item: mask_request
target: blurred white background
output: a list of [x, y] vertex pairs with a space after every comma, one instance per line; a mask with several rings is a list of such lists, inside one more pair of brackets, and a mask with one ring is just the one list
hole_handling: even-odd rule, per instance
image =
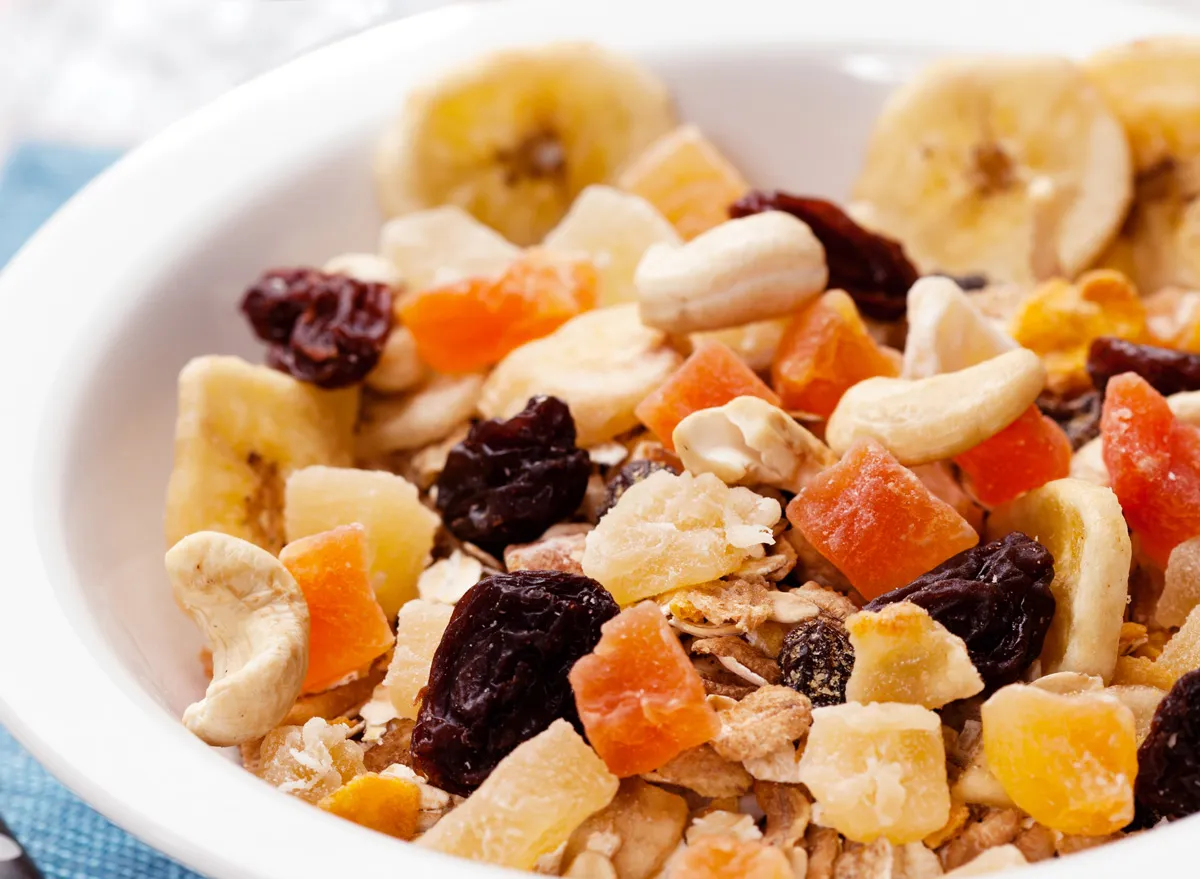
[[308, 49], [376, 23], [445, 5], [452, 0], [0, 0], [0, 165], [7, 146], [30, 139], [119, 148], [129, 146], [237, 84]]

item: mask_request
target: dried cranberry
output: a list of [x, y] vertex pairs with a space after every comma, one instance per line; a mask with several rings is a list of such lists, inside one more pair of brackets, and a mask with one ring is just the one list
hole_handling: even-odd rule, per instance
[[931, 617], [965, 642], [971, 659], [988, 687], [995, 688], [1015, 681], [1040, 654], [1056, 605], [1050, 586], [1054, 576], [1053, 558], [1043, 545], [1019, 532], [1012, 532], [1001, 540], [966, 550], [901, 588], [877, 597], [864, 608], [873, 611], [902, 600], [922, 606]]
[[1200, 355], [1153, 346], [1137, 344], [1113, 337], [1101, 337], [1093, 341], [1089, 351], [1087, 369], [1096, 388], [1103, 392], [1110, 378], [1128, 372], [1137, 373], [1161, 394], [1166, 395], [1200, 389]]
[[509, 544], [533, 541], [549, 527], [575, 512], [583, 500], [591, 470], [589, 455], [575, 446], [576, 430], [568, 406], [556, 397], [541, 396], [530, 399], [525, 409], [510, 419], [482, 421], [473, 426], [465, 439], [453, 447], [437, 482], [437, 507], [448, 529], [459, 538], [498, 554]]
[[766, 192], [753, 189], [729, 208], [730, 216], [736, 218], [771, 210], [787, 212], [805, 222], [823, 245], [829, 272], [828, 287], [844, 289], [854, 300], [862, 313], [876, 319], [889, 321], [901, 319], [905, 315], [907, 292], [920, 276], [898, 242], [862, 228], [834, 203], [821, 199], [797, 196], [780, 191]]
[[1135, 785], [1135, 797], [1143, 823], [1150, 824], [1159, 819], [1175, 820], [1200, 811], [1200, 669], [1183, 675], [1159, 704], [1146, 737], [1138, 750], [1138, 773]]
[[781, 680], [783, 684], [807, 696], [815, 707], [845, 703], [846, 685], [854, 666], [854, 652], [848, 634], [838, 621], [821, 615], [798, 623], [785, 636], [778, 660], [782, 671]]
[[1099, 392], [1093, 390], [1074, 397], [1062, 397], [1049, 392], [1043, 393], [1036, 401], [1037, 405], [1042, 413], [1053, 420], [1063, 429], [1075, 450], [1098, 436], [1100, 432], [1100, 420], [1103, 398]]
[[556, 719], [563, 718], [582, 729], [567, 674], [578, 659], [592, 650], [600, 639], [602, 625], [620, 611], [609, 592], [588, 577], [556, 571], [521, 571], [487, 577], [471, 588], [457, 604], [433, 658], [430, 676], [410, 743], [415, 767], [437, 787], [465, 796], [481, 784], [501, 759], [523, 742], [547, 728]]
[[300, 380], [326, 388], [344, 387], [361, 381], [376, 365], [392, 328], [393, 318], [391, 289], [385, 284], [362, 282], [344, 275], [328, 275], [307, 267], [266, 272], [244, 295], [241, 308], [259, 337], [268, 344], [267, 364]]
[[598, 516], [602, 516], [612, 508], [626, 491], [635, 484], [644, 480], [654, 473], [664, 469], [678, 474], [677, 469], [662, 461], [644, 460], [638, 460], [624, 464], [608, 482], [605, 498], [598, 511]]

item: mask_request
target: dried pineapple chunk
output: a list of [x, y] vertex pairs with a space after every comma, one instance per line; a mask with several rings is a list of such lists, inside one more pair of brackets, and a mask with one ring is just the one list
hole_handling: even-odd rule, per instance
[[487, 863], [519, 869], [531, 869], [539, 857], [557, 849], [587, 817], [605, 807], [614, 798], [620, 783], [567, 721], [557, 720], [541, 733], [520, 745], [500, 762], [483, 784], [461, 805], [441, 819], [417, 844], [424, 847]]
[[430, 551], [439, 522], [438, 517], [421, 503], [417, 488], [401, 477], [387, 472], [316, 466], [297, 471], [287, 480], [285, 495], [285, 522], [288, 542], [354, 523], [364, 525], [367, 537], [368, 564], [376, 597], [388, 618], [392, 618], [403, 604], [417, 595], [417, 581]]
[[864, 611], [850, 617], [845, 624], [855, 651], [854, 667], [846, 688], [846, 699], [852, 702], [900, 702], [920, 705], [927, 708], [939, 708], [955, 700], [969, 697], [983, 690], [983, 681], [970, 659], [964, 642], [931, 618], [926, 610], [909, 602], [897, 602], [876, 612]]
[[1117, 685], [1109, 687], [1106, 691], [1114, 696], [1130, 709], [1134, 717], [1137, 741], [1140, 745], [1147, 735], [1156, 710], [1167, 692], [1154, 686], [1138, 685]]
[[1182, 626], [1167, 642], [1158, 658], [1154, 663], [1155, 668], [1169, 676], [1172, 684], [1181, 676], [1200, 667], [1200, 606], [1189, 613]]
[[1169, 627], [1183, 626], [1187, 616], [1200, 602], [1200, 537], [1194, 537], [1184, 541], [1171, 550], [1165, 572], [1163, 590], [1155, 607], [1155, 620], [1160, 626]]
[[575, 317], [549, 335], [515, 349], [496, 366], [484, 384], [478, 407], [486, 418], [510, 418], [523, 408], [530, 397], [541, 394], [557, 396], [568, 404], [576, 424], [578, 444], [583, 447], [598, 445], [637, 425], [634, 408], [672, 373], [683, 359], [667, 345], [664, 333], [646, 327], [640, 323], [636, 303], [594, 310]]
[[318, 802], [354, 778], [365, 773], [362, 748], [358, 743], [347, 739], [348, 728], [341, 724], [332, 724], [318, 717], [309, 720], [302, 726], [285, 726], [273, 730], [263, 739], [260, 752], [262, 777], [278, 789], [312, 803]]
[[1040, 656], [1043, 672], [1072, 671], [1099, 676], [1107, 683], [1113, 674], [1121, 628], [1125, 613], [1132, 548], [1120, 505], [1112, 490], [1069, 477], [1049, 483], [994, 511], [987, 526], [994, 539], [1017, 530], [1041, 542], [1053, 556], [1055, 573], [1051, 587], [1057, 606]]
[[690, 239], [728, 219], [728, 206], [743, 195], [749, 187], [742, 175], [701, 133], [694, 125], [683, 125], [653, 143], [621, 172], [617, 182], [620, 188], [639, 195], [653, 205], [672, 223], [683, 238]]
[[591, 259], [600, 275], [599, 301], [602, 306], [638, 301], [633, 279], [637, 265], [646, 249], [657, 243], [676, 245], [682, 242], [672, 225], [649, 203], [639, 196], [602, 185], [593, 185], [585, 188], [577, 197], [566, 216], [546, 237], [542, 245], [548, 251], [563, 254], [581, 254]]
[[401, 608], [396, 620], [396, 641], [393, 656], [383, 683], [398, 717], [416, 720], [419, 709], [418, 698], [421, 690], [427, 685], [433, 656], [453, 612], [453, 606], [420, 599], [411, 600]]
[[587, 538], [582, 563], [584, 573], [601, 583], [622, 606], [675, 589], [708, 582], [736, 571], [745, 561], [762, 553], [763, 543], [773, 543], [772, 528], [782, 515], [778, 502], [741, 487], [729, 487], [711, 474], [676, 474], [661, 470], [626, 490]]
[[813, 724], [800, 765], [800, 776], [820, 807], [817, 822], [835, 829], [854, 841], [868, 843], [883, 836], [894, 844], [917, 842], [942, 827], [948, 819], [951, 805], [941, 724], [936, 713], [918, 706], [895, 703], [845, 704], [814, 709]]
[[197, 531], [213, 530], [239, 537], [277, 554], [284, 544], [283, 501], [285, 482], [294, 470], [311, 465], [349, 465], [353, 454], [352, 434], [359, 401], [358, 389], [324, 391], [280, 372], [230, 356], [204, 356], [191, 360], [179, 374], [174, 466], [167, 490], [165, 531], [168, 546]]
[[1099, 691], [1065, 695], [1018, 683], [1000, 689], [982, 707], [984, 749], [988, 765], [1016, 805], [1047, 827], [1065, 833], [1092, 836], [1106, 835], [1122, 828], [1133, 818], [1133, 783], [1137, 773], [1136, 725], [1132, 711], [1116, 698]]
[[411, 840], [416, 832], [421, 800], [420, 788], [412, 781], [369, 773], [358, 776], [320, 801], [317, 805], [324, 810], [365, 827], [404, 840]]

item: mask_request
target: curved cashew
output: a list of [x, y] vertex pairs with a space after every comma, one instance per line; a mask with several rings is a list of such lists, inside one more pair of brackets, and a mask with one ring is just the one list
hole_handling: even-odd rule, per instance
[[242, 539], [215, 532], [197, 532], [182, 539], [165, 555], [166, 566], [176, 599], [208, 637], [213, 655], [213, 677], [204, 699], [186, 708], [182, 723], [206, 743], [219, 746], [236, 745], [261, 737], [280, 724], [297, 699], [307, 669], [309, 649], [309, 613], [303, 594], [291, 574], [272, 554]]
[[1046, 371], [1038, 355], [1022, 347], [960, 371], [915, 380], [874, 378], [857, 383], [844, 394], [827, 423], [826, 442], [837, 455], [844, 454], [855, 441], [866, 438], [876, 439], [904, 465], [922, 464], [953, 457], [981, 443], [1009, 425], [1034, 402], [1045, 385]]
[[956, 282], [946, 277], [930, 276], [918, 280], [910, 289], [907, 299], [908, 332], [904, 352], [901, 376], [909, 379], [920, 378], [967, 368], [1016, 348], [1017, 343], [994, 326], [964, 293]]
[[807, 480], [837, 460], [830, 449], [786, 413], [759, 397], [741, 396], [722, 406], [696, 411], [684, 418], [673, 431], [673, 443], [685, 468], [695, 474], [712, 473], [729, 485], [769, 485], [793, 492], [799, 491]]
[[772, 211], [727, 221], [681, 246], [655, 244], [644, 253], [635, 274], [642, 323], [674, 334], [727, 328], [786, 315], [825, 289], [828, 277], [823, 246], [805, 223], [787, 213]]

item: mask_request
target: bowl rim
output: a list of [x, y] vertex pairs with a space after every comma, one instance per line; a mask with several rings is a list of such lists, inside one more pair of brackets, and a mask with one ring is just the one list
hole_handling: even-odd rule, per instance
[[[1049, 52], [1071, 55], [1145, 35], [1197, 31], [1184, 12], [1140, 7], [1117, 0], [1010, 0], [981, 27], [977, 6], [952, 0], [840, 0], [813, 14], [791, 0], [741, 0], [735, 21], [720, 0], [614, 0], [568, 6], [556, 0], [462, 3], [388, 23], [324, 47], [240, 86], [133, 150], [62, 207], [0, 273], [0, 299], [16, 332], [0, 350], [0, 374], [7, 375], [8, 416], [0, 440], [0, 533], [4, 533], [8, 587], [0, 592], [0, 722], [61, 781], [113, 822], [185, 865], [221, 877], [324, 879], [347, 866], [347, 850], [368, 865], [396, 863], [422, 874], [505, 876], [508, 872], [408, 847], [280, 796], [239, 768], [214, 756], [170, 717], [117, 661], [95, 625], [50, 584], [77, 584], [53, 498], [66, 496], [60, 463], [68, 447], [66, 431], [88, 362], [94, 362], [135, 304], [146, 296], [154, 256], [184, 244], [194, 217], [216, 210], [236, 187], [252, 186], [261, 168], [304, 159], [320, 136], [290, 109], [299, 98], [334, 131], [356, 119], [344, 95], [397, 55], [412, 61], [404, 75], [420, 82], [435, 70], [493, 48], [581, 37], [637, 54], [665, 56], [767, 47], [868, 46], [956, 51]], [[1040, 876], [1117, 876], [1134, 863], [1184, 865], [1194, 819], [1106, 849], [1037, 868]], [[231, 130], [255, 149], [233, 161], [221, 142]], [[76, 715], [99, 719], [84, 737], [72, 721]], [[312, 835], [323, 843], [310, 849], [294, 841]]]

